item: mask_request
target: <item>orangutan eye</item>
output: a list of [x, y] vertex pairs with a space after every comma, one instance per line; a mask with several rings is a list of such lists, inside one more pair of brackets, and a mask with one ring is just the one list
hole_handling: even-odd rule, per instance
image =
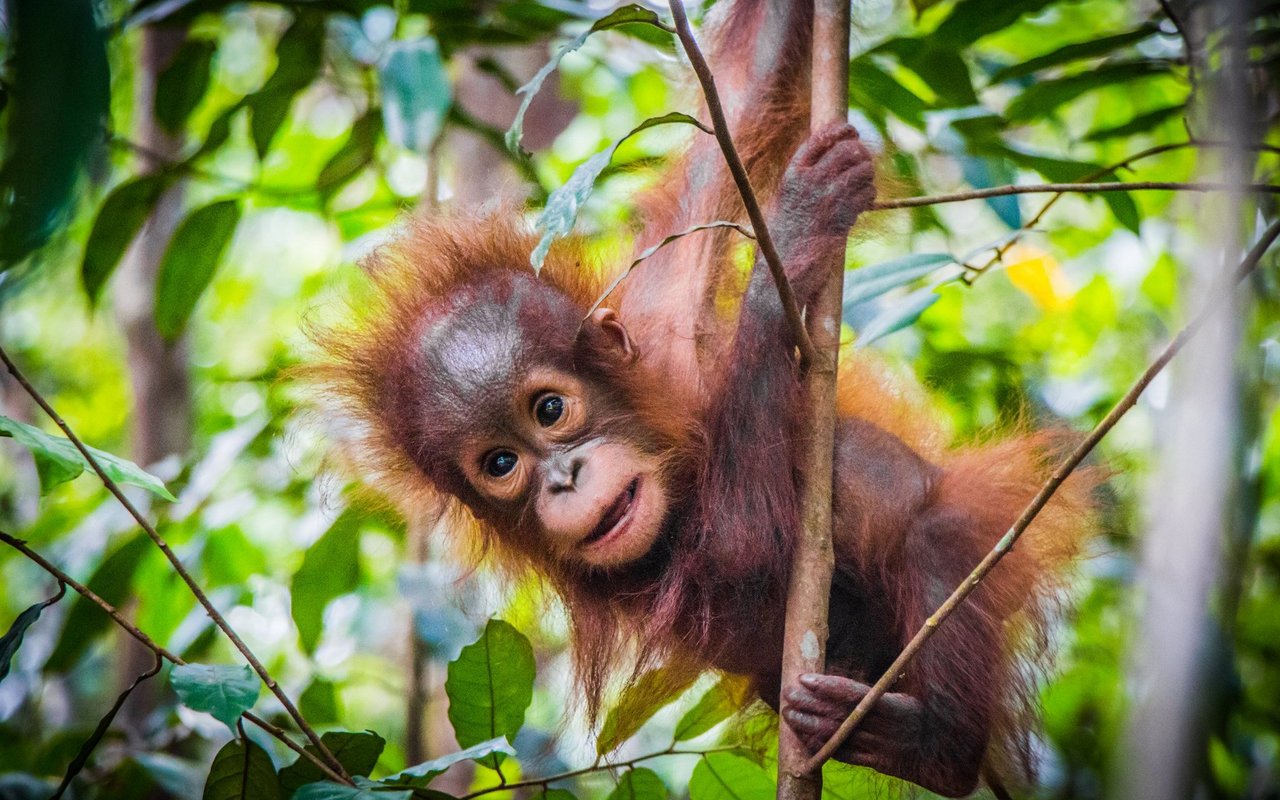
[[560, 419], [564, 411], [564, 401], [562, 397], [555, 395], [546, 395], [537, 402], [535, 414], [540, 425], [548, 428]]
[[514, 469], [518, 460], [515, 453], [505, 450], [499, 450], [491, 453], [484, 462], [484, 468], [487, 474], [496, 478], [504, 477]]

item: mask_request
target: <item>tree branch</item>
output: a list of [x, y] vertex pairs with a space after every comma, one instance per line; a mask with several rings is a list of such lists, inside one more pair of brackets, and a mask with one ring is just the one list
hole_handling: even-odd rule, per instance
[[[83, 584], [77, 581], [31, 548], [25, 542], [0, 530], [0, 542], [14, 549], [39, 566], [61, 583], [70, 587], [80, 595], [100, 608], [120, 627], [138, 642], [158, 656], [174, 664], [182, 665], [187, 663], [184, 659], [161, 646], [130, 621], [115, 607]], [[330, 779], [339, 782], [350, 783], [313, 754], [292, 740], [283, 729], [247, 711], [244, 717], [311, 762]]]
[[879, 211], [911, 208], [1014, 195], [1045, 193], [1093, 193], [1123, 191], [1144, 191], [1157, 190], [1202, 192], [1225, 191], [1242, 191], [1254, 193], [1280, 193], [1280, 185], [1256, 183], [1238, 186], [1217, 182], [1192, 182], [1147, 181], [1143, 182], [1059, 183], [1012, 185], [945, 194], [912, 197], [876, 202], [870, 210]]
[[1234, 273], [1223, 281], [1198, 313], [1180, 330], [1105, 417], [1058, 467], [1007, 532], [965, 579], [930, 617], [832, 736], [805, 766], [808, 771], [819, 770], [902, 674], [914, 656], [937, 629], [965, 600], [995, 566], [1011, 549], [1057, 490], [1103, 438], [1135, 404], [1146, 387], [1198, 331], [1220, 302], [1229, 297], [1238, 283], [1255, 269], [1270, 246], [1280, 234], [1280, 220], [1268, 227]]
[[698, 45], [691, 28], [681, 0], [670, 0], [676, 35], [688, 57], [703, 91], [714, 133], [739, 192], [761, 250], [777, 288], [788, 327], [804, 363], [811, 363], [815, 354], [813, 345], [805, 328], [799, 307], [784, 270], [748, 175], [733, 143], [722, 108], [713, 75]]
[[213, 622], [228, 638], [246, 660], [317, 750], [336, 772], [348, 780], [345, 770], [262, 663], [228, 623], [154, 526], [135, 506], [105, 471], [92, 453], [18, 368], [1, 346], [0, 359], [12, 376], [62, 431], [96, 473], [104, 485], [138, 523], [169, 561], [175, 571], [187, 586]]

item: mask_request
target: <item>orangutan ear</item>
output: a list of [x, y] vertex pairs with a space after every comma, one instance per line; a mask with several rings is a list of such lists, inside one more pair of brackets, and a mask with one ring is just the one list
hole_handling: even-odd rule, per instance
[[639, 357], [639, 353], [616, 311], [609, 308], [599, 308], [592, 313], [583, 325], [583, 335], [587, 336], [592, 343], [602, 351], [614, 353], [622, 364], [629, 365]]

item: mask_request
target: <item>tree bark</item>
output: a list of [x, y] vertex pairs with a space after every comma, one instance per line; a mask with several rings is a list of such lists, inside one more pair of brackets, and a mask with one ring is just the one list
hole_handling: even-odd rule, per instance
[[[811, 418], [810, 436], [804, 456], [804, 482], [801, 500], [803, 529], [793, 561], [787, 605], [781, 687], [796, 683], [800, 674], [823, 671], [828, 630], [828, 605], [834, 561], [831, 533], [836, 381], [841, 327], [844, 253], [830, 265], [830, 276], [819, 297], [807, 310], [807, 327], [815, 355], [807, 367], [806, 386]], [[811, 98], [811, 131], [847, 119], [850, 8], [848, 0], [815, 0]], [[805, 773], [808, 750], [785, 723], [779, 722], [778, 800], [817, 800], [821, 793], [821, 772]]]

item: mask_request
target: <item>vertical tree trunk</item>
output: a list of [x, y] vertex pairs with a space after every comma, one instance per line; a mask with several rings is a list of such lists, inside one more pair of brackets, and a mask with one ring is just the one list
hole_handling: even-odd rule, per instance
[[[802, 498], [803, 530], [793, 562], [787, 607], [781, 684], [784, 689], [806, 672], [823, 672], [828, 631], [828, 605], [834, 561], [831, 534], [836, 379], [840, 336], [844, 256], [830, 265], [830, 277], [817, 301], [807, 311], [807, 327], [817, 355], [805, 378], [810, 407], [810, 438], [804, 454], [804, 482]], [[811, 130], [848, 119], [849, 0], [815, 0], [811, 101]], [[815, 800], [821, 795], [821, 773], [805, 774], [802, 769], [808, 757], [805, 745], [780, 721], [778, 800]]]
[[[113, 295], [115, 310], [126, 339], [128, 371], [133, 395], [131, 422], [131, 456], [145, 467], [173, 454], [185, 454], [191, 442], [192, 413], [186, 342], [171, 343], [164, 342], [154, 325], [154, 298], [159, 263], [183, 212], [182, 189], [176, 185], [163, 195], [126, 256], [116, 276]], [[146, 26], [141, 33], [141, 50], [134, 91], [136, 141], [157, 158], [141, 157], [138, 172], [145, 175], [163, 169], [165, 161], [177, 160], [183, 140], [164, 131], [153, 114], [156, 79], [186, 40], [186, 28], [174, 26]], [[139, 686], [121, 712], [124, 729], [135, 730], [155, 706], [157, 682], [151, 681]], [[119, 663], [119, 681], [126, 685], [153, 665], [152, 654], [125, 636]]]
[[[1158, 800], [1193, 796], [1204, 774], [1208, 713], [1217, 692], [1215, 670], [1231, 620], [1218, 617], [1215, 602], [1225, 581], [1238, 580], [1238, 576], [1224, 574], [1225, 557], [1240, 538], [1234, 505], [1239, 489], [1239, 385], [1235, 365], [1245, 300], [1237, 294], [1237, 302], [1224, 304], [1206, 323], [1175, 366], [1169, 410], [1162, 421], [1165, 444], [1148, 506], [1148, 525], [1141, 552], [1140, 623], [1132, 657], [1131, 706], [1116, 797]], [[1205, 138], [1245, 144], [1251, 128], [1242, 43], [1245, 14], [1243, 0], [1226, 0], [1218, 3], [1202, 3], [1188, 20], [1193, 38], [1206, 42], [1206, 32], [1221, 33], [1218, 58], [1195, 65], [1205, 97], [1195, 105], [1204, 112], [1197, 127]], [[1241, 252], [1243, 222], [1252, 218], [1239, 191], [1201, 197], [1196, 204], [1197, 229], [1203, 233], [1184, 283], [1185, 306], [1190, 314], [1202, 307], [1213, 284], [1230, 279]], [[1202, 156], [1202, 178], [1240, 185], [1248, 179], [1251, 160], [1242, 146]]]

